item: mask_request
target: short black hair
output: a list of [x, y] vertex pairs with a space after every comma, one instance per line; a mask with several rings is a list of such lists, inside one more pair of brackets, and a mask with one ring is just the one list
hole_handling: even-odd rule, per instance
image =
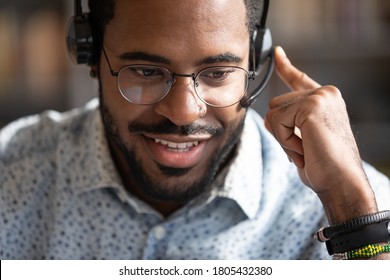
[[[104, 35], [105, 27], [114, 17], [115, 0], [88, 0], [88, 3], [90, 11], [90, 21], [98, 35], [102, 41]], [[243, 0], [245, 4], [247, 12], [247, 23], [249, 34], [252, 34], [260, 20], [264, 0]]]

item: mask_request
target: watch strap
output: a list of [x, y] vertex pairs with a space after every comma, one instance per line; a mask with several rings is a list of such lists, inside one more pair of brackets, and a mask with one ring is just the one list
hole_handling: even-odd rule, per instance
[[376, 223], [373, 223], [356, 230], [343, 234], [337, 236], [326, 241], [326, 246], [329, 254], [332, 255], [336, 253], [342, 253], [350, 251], [356, 249], [360, 248], [368, 244], [377, 244], [383, 242], [388, 242], [390, 239], [390, 230], [389, 221], [387, 220]]
[[339, 236], [339, 235], [347, 233], [374, 223], [377, 223], [386, 220], [390, 220], [390, 210], [386, 210], [380, 212], [362, 216], [357, 218], [352, 219], [345, 222], [327, 227], [322, 229], [322, 234], [325, 239], [324, 241]]

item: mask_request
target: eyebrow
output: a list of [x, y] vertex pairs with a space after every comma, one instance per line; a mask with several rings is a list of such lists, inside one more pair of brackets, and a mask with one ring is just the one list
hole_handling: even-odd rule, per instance
[[151, 62], [158, 63], [170, 64], [170, 60], [164, 57], [157, 55], [155, 55], [140, 51], [137, 51], [133, 52], [127, 52], [120, 55], [120, 59], [125, 60], [142, 60]]
[[210, 56], [197, 62], [196, 64], [198, 65], [207, 64], [222, 63], [220, 62], [230, 63], [235, 62], [237, 63], [242, 61], [242, 58], [232, 53], [228, 52], [220, 54], [214, 56]]
[[[162, 56], [151, 54], [146, 52], [138, 51], [133, 52], [127, 52], [120, 55], [120, 59], [125, 60], [141, 60], [156, 63], [171, 64], [171, 60], [168, 59]], [[196, 62], [196, 65], [199, 66], [205, 64], [226, 63], [230, 63], [234, 62], [237, 63], [242, 61], [242, 58], [230, 52], [220, 54], [216, 55], [207, 57]]]

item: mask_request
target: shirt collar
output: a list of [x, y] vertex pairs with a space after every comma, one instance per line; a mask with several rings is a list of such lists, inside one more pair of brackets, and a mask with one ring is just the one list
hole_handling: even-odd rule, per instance
[[88, 103], [82, 111], [77, 110], [75, 115], [67, 120], [63, 129], [62, 140], [58, 149], [62, 156], [60, 172], [67, 180], [72, 190], [76, 194], [106, 187], [121, 187], [121, 180], [119, 175], [112, 160], [105, 135], [100, 113], [98, 109], [98, 100], [94, 99]]

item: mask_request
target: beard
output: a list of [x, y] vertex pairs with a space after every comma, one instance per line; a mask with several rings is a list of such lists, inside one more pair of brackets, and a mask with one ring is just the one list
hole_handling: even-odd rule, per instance
[[[212, 184], [218, 173], [227, 162], [234, 152], [244, 126], [244, 116], [238, 123], [236, 127], [232, 128], [232, 133], [227, 142], [216, 151], [202, 174], [195, 180], [187, 179], [186, 174], [191, 171], [191, 168], [174, 168], [157, 164], [160, 172], [169, 179], [165, 180], [158, 179], [148, 175], [147, 166], [144, 166], [137, 156], [136, 150], [133, 146], [126, 144], [118, 131], [118, 125], [113, 115], [108, 107], [105, 103], [100, 85], [99, 93], [100, 105], [100, 110], [106, 134], [108, 139], [112, 140], [113, 144], [117, 146], [126, 160], [128, 173], [132, 186], [138, 189], [149, 198], [158, 201], [184, 204], [195, 198], [201, 194], [210, 192]], [[191, 124], [184, 126], [177, 126], [167, 119], [157, 124], [150, 125], [134, 122], [128, 123], [128, 131], [132, 133], [137, 132], [145, 132], [184, 135], [190, 135], [206, 133], [215, 136], [219, 136], [223, 134], [225, 130], [222, 126]], [[180, 183], [172, 178], [180, 178]], [[127, 190], [131, 192], [131, 189], [127, 186]]]

